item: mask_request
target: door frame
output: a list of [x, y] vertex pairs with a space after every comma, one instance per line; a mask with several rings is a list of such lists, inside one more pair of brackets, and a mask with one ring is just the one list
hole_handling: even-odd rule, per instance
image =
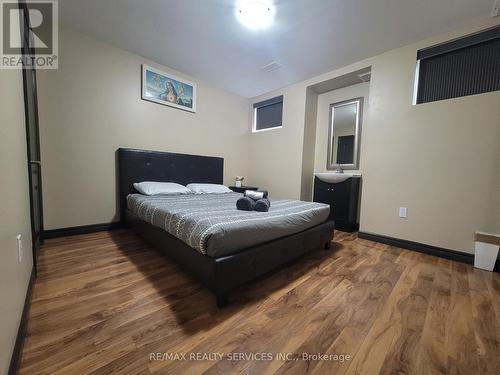
[[[38, 165], [38, 170], [39, 212], [40, 232], [38, 238], [36, 236], [34, 204], [34, 199], [38, 199], [33, 194], [32, 188], [33, 184], [32, 163], [33, 160], [41, 161], [41, 156], [39, 127], [38, 101], [36, 68], [24, 69], [24, 66], [22, 70], [23, 82], [23, 93], [25, 116], [26, 142], [27, 148], [27, 168], [29, 183], [30, 215], [30, 220], [32, 236], [32, 245], [33, 265], [36, 276], [37, 268], [37, 252], [40, 245], [42, 245], [44, 240], [43, 235], [44, 230], [43, 219], [43, 210], [41, 164]], [[24, 29], [21, 35], [23, 46], [21, 50], [23, 57], [27, 53], [32, 55], [36, 50], [25, 45], [26, 41], [24, 33], [29, 32], [29, 18], [28, 7], [25, 1], [19, 0], [19, 5], [23, 12], [20, 12], [20, 17], [24, 16], [24, 20], [20, 21]], [[27, 79], [33, 78], [33, 94], [34, 98], [33, 103], [34, 107], [35, 134], [31, 134], [29, 123], [29, 107], [27, 83]], [[37, 143], [38, 155], [31, 155], [31, 150], [29, 146], [31, 141], [30, 135], [34, 135], [35, 142]], [[33, 77], [30, 77], [30, 69], [33, 73]]]

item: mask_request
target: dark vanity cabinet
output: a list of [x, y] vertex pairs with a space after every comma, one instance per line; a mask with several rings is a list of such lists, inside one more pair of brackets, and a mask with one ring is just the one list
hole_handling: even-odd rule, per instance
[[335, 228], [343, 231], [352, 232], [359, 229], [359, 225], [357, 221], [359, 203], [361, 178], [360, 176], [354, 176], [342, 182], [336, 183], [331, 183], [325, 182], [316, 177], [314, 180], [314, 196], [313, 200], [316, 202], [325, 203], [330, 205], [330, 214], [329, 219], [335, 221]]

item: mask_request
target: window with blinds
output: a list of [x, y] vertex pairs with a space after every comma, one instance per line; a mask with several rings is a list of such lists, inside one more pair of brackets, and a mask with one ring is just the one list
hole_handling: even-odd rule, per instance
[[254, 122], [253, 131], [258, 131], [282, 127], [283, 98], [283, 96], [280, 96], [260, 102], [253, 105], [254, 111]]
[[500, 26], [472, 35], [418, 51], [417, 58], [418, 62], [416, 103], [418, 104], [500, 90]]

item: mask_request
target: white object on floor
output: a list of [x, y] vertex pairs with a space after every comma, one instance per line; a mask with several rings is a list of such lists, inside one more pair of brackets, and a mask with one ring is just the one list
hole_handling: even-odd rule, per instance
[[499, 250], [499, 246], [495, 244], [492, 244], [476, 241], [475, 246], [474, 267], [489, 271], [493, 271], [497, 258]]
[[496, 0], [493, 6], [490, 16], [493, 18], [499, 16], [500, 16], [500, 0]]

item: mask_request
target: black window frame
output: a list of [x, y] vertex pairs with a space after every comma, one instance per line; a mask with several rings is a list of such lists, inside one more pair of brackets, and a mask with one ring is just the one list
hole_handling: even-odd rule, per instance
[[[281, 95], [259, 102], [253, 104], [253, 119], [252, 132], [257, 132], [269, 130], [283, 128], [283, 100], [285, 96]], [[279, 125], [259, 127], [258, 118], [258, 113], [260, 109], [267, 107], [275, 106], [280, 104], [281, 109]]]
[[[497, 91], [500, 90], [499, 71], [492, 62], [486, 59], [481, 60], [481, 56], [474, 58], [474, 50], [484, 47], [483, 54], [487, 50], [495, 56], [500, 56], [500, 52], [495, 47], [500, 41], [500, 25], [469, 35], [423, 49], [417, 51], [417, 68], [414, 104], [422, 104]], [[495, 68], [487, 76], [480, 80], [475, 79], [470, 75], [478, 72], [480, 67], [489, 64]], [[464, 62], [473, 59], [476, 66], [467, 65], [467, 69], [464, 69]], [[444, 71], [444, 75], [438, 75], [436, 80], [436, 70]], [[463, 75], [462, 79], [451, 80], [450, 77], [455, 77]], [[431, 82], [433, 87], [425, 86]], [[429, 73], [428, 67], [434, 72]]]

